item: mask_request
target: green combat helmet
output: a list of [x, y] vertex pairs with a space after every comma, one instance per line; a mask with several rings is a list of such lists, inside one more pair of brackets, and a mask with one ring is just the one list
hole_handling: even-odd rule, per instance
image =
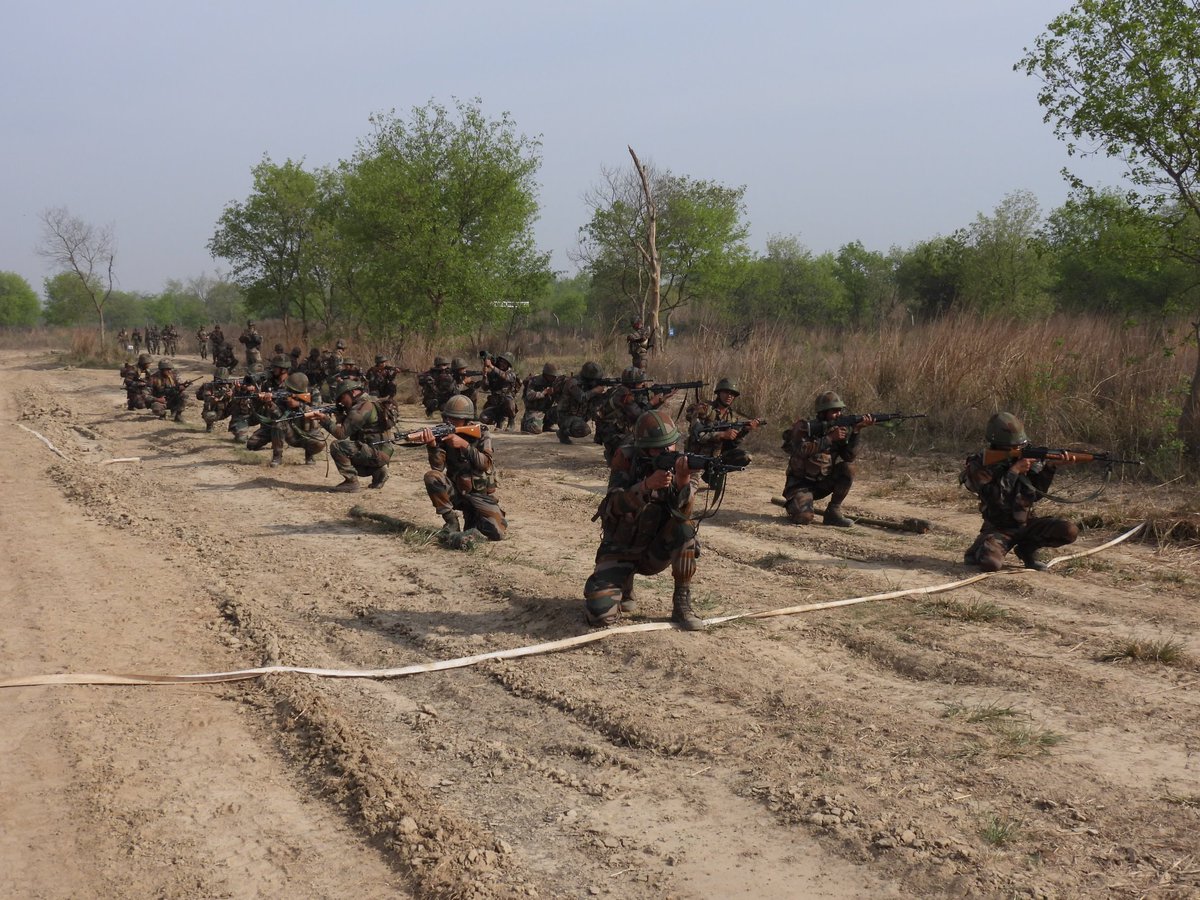
[[737, 396], [741, 395], [737, 383], [732, 379], [726, 377], [719, 380], [715, 388], [715, 394], [725, 390]]
[[456, 394], [447, 399], [440, 409], [444, 418], [471, 419], [475, 416], [475, 405], [470, 398], [462, 394]]
[[173, 369], [172, 363], [167, 359], [159, 359], [158, 366], [159, 371], [169, 371]]
[[141, 353], [138, 357], [137, 361], [139, 365], [148, 366], [152, 361], [152, 356], [148, 353]]
[[542, 376], [545, 379], [552, 379], [558, 377], [558, 369], [555, 364], [547, 362], [543, 365]]
[[643, 413], [638, 419], [633, 429], [633, 446], [639, 449], [656, 448], [664, 448], [676, 443], [680, 440], [680, 433], [670, 417], [666, 413], [656, 410]]
[[632, 386], [643, 383], [647, 380], [647, 376], [643, 370], [634, 366], [630, 366], [623, 371], [621, 375], [621, 384], [628, 386]]
[[256, 361], [249, 366], [247, 370], [250, 375], [259, 375], [264, 373], [264, 368], [261, 362]]
[[496, 354], [493, 359], [494, 363], [498, 364], [502, 363], [506, 364], [510, 369], [513, 365], [513, 357], [507, 352]]
[[594, 381], [603, 378], [603, 371], [600, 365], [594, 361], [584, 362], [581, 371], [581, 379], [588, 380]]
[[287, 355], [280, 354], [273, 357], [270, 364], [271, 368], [290, 369], [291, 365], [291, 360]]
[[309, 380], [306, 374], [299, 372], [292, 372], [287, 377], [284, 385], [287, 390], [294, 394], [308, 393], [309, 389]]
[[988, 421], [985, 430], [987, 442], [992, 449], [1010, 449], [1021, 445], [1027, 442], [1027, 438], [1023, 424], [1015, 415], [1007, 412], [1002, 412], [993, 415]]
[[217, 367], [215, 374], [216, 379], [227, 380], [230, 378], [230, 370], [226, 367]]
[[461, 358], [453, 358], [450, 364], [450, 368], [454, 371], [462, 370], [467, 368], [466, 362]]
[[386, 356], [379, 354], [375, 355], [375, 365], [380, 366], [388, 361]]
[[439, 356], [435, 356], [432, 366], [434, 368], [442, 368], [448, 366], [447, 360], [443, 357]]
[[350, 392], [363, 389], [362, 385], [357, 381], [352, 379], [346, 379], [337, 383], [334, 389], [333, 395], [334, 399], [340, 400], [342, 396]]
[[828, 410], [840, 410], [845, 408], [845, 404], [837, 393], [832, 391], [825, 391], [816, 398], [815, 405], [815, 409], [818, 414]]

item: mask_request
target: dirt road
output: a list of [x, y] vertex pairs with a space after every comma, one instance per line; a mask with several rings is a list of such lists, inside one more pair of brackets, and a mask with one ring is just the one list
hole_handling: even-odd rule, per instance
[[[713, 628], [619, 636], [576, 651], [389, 681], [327, 681], [287, 675], [232, 685], [139, 688], [47, 687], [0, 690], [0, 895], [28, 897], [404, 897], [613, 897], [1200, 896], [1200, 576], [1195, 553], [1130, 543], [1044, 574], [1013, 570], [951, 594]], [[194, 405], [184, 426], [125, 410], [116, 372], [64, 369], [40, 357], [0, 355], [1, 449], [0, 676], [72, 671], [192, 673], [275, 663], [351, 668], [389, 667], [535, 643], [583, 632], [580, 595], [599, 533], [590, 519], [606, 478], [598, 447], [502, 433], [495, 440], [511, 539], [463, 554], [347, 516], [352, 503], [433, 529], [440, 524], [423, 491], [424, 451], [398, 450], [387, 486], [351, 498], [326, 492], [337, 472], [302, 465], [295, 449], [281, 470], [199, 425]], [[788, 527], [768, 498], [782, 486], [781, 462], [764, 457], [734, 479], [721, 514], [706, 525], [695, 595], [706, 616], [953, 581], [978, 521], [948, 462], [913, 464], [891, 457], [886, 436], [874, 436], [849, 508], [932, 520], [930, 534]], [[1173, 665], [1102, 659], [1134, 639], [1178, 645], [1184, 656]], [[670, 575], [644, 580], [639, 596], [646, 620], [670, 613]], [[1115, 532], [1086, 531], [1080, 544], [1097, 545]], [[62, 459], [15, 422], [45, 435]]]

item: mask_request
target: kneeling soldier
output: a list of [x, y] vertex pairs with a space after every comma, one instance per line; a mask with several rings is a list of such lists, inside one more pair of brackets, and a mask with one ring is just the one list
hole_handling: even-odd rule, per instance
[[[842, 515], [841, 505], [852, 487], [854, 474], [853, 462], [856, 457], [861, 429], [874, 424], [874, 420], [868, 415], [861, 423], [851, 428], [843, 426], [821, 427], [818, 433], [810, 433], [814, 427], [805, 419], [798, 420], [787, 435], [786, 445], [790, 453], [784, 492], [785, 508], [791, 522], [798, 525], [809, 525], [814, 519], [814, 500], [830, 497], [823, 519], [823, 524], [839, 527], [850, 527], [854, 522]], [[835, 392], [828, 391], [818, 396], [816, 402], [817, 424], [833, 422], [842, 412], [846, 406]]]
[[[611, 461], [608, 489], [597, 514], [602, 524], [602, 538], [597, 553], [594, 571], [585, 584], [586, 617], [590, 625], [613, 625], [622, 613], [636, 610], [633, 583], [635, 574], [654, 575], [670, 567], [674, 582], [672, 618], [687, 630], [702, 630], [704, 623], [691, 607], [690, 583], [695, 573], [698, 548], [693, 507], [697, 488], [685, 455], [673, 453], [681, 435], [667, 414], [656, 410], [643, 413], [634, 426], [631, 443], [616, 448]], [[675, 460], [670, 466], [663, 466], [659, 457]]]
[[283, 450], [285, 445], [305, 449], [305, 465], [315, 465], [315, 456], [325, 447], [325, 441], [314, 420], [305, 415], [309, 411], [311, 398], [307, 376], [299, 372], [293, 372], [287, 376], [281, 391], [288, 396], [279, 399], [271, 392], [260, 393], [256, 399], [253, 416], [261, 426], [247, 441], [247, 450], [258, 450], [270, 443], [272, 450], [271, 467], [283, 465]]
[[151, 411], [160, 418], [165, 418], [168, 412], [172, 412], [174, 421], [182, 421], [182, 414], [187, 402], [183, 389], [169, 360], [161, 359], [158, 364], [158, 372], [149, 378], [149, 390], [151, 397]]
[[343, 478], [342, 482], [330, 490], [352, 493], [360, 490], [359, 476], [372, 478], [370, 488], [380, 488], [389, 478], [388, 465], [396, 446], [386, 439], [386, 433], [394, 424], [394, 416], [388, 403], [366, 395], [362, 384], [353, 380], [344, 380], [333, 388], [333, 400], [337, 405], [336, 418], [320, 410], [310, 410], [305, 416], [319, 421], [337, 440], [329, 446], [329, 452]]
[[[988, 572], [999, 570], [1008, 551], [1012, 548], [1025, 567], [1041, 571], [1048, 567], [1036, 559], [1036, 551], [1043, 547], [1056, 547], [1073, 543], [1078, 537], [1078, 527], [1067, 519], [1034, 516], [1032, 509], [1037, 499], [1048, 491], [1057, 471], [1052, 462], [1006, 455], [1001, 461], [987, 465], [982, 452], [967, 458], [960, 480], [967, 489], [978, 496], [983, 522], [979, 535], [964, 556], [964, 562]], [[1022, 422], [1009, 412], [992, 415], [986, 426], [986, 437], [991, 450], [1012, 451], [1028, 443]]]

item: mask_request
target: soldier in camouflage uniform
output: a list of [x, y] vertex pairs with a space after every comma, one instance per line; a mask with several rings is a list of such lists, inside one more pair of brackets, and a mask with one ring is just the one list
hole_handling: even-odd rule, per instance
[[158, 364], [158, 371], [149, 377], [149, 389], [151, 397], [151, 410], [158, 418], [165, 418], [168, 412], [173, 413], [173, 421], [182, 422], [182, 415], [187, 403], [187, 399], [170, 361], [162, 358]]
[[438, 379], [449, 371], [449, 363], [443, 356], [435, 356], [431, 368], [417, 375], [417, 386], [421, 394], [423, 406], [426, 416], [432, 415], [434, 411], [440, 409], [441, 403], [438, 398]]
[[368, 392], [376, 396], [383, 396], [385, 385], [391, 382], [395, 374], [395, 369], [387, 356], [376, 354], [375, 358], [375, 364], [364, 373]]
[[[851, 489], [854, 475], [853, 462], [856, 458], [861, 430], [875, 423], [869, 416], [855, 428], [835, 427], [820, 435], [810, 435], [809, 420], [799, 419], [786, 434], [785, 447], [790, 454], [784, 491], [785, 508], [791, 523], [799, 525], [811, 524], [815, 516], [813, 505], [816, 499], [830, 497], [823, 519], [823, 524], [839, 527], [849, 527], [854, 524], [841, 513], [841, 505]], [[818, 421], [828, 421], [837, 418], [845, 407], [839, 396], [830, 390], [817, 396], [815, 407]]]
[[573, 438], [584, 438], [592, 433], [591, 420], [595, 417], [596, 409], [609, 389], [598, 381], [603, 378], [603, 371], [597, 363], [590, 361], [584, 364], [578, 377], [568, 378], [563, 385], [557, 406], [558, 428], [557, 435], [561, 443], [570, 444]]
[[228, 368], [218, 367], [213, 381], [203, 383], [196, 391], [196, 398], [203, 402], [202, 419], [206, 424], [206, 432], [211, 432], [215, 423], [230, 415], [229, 408], [233, 398], [234, 382]]
[[455, 357], [451, 362], [451, 369], [454, 380], [454, 393], [463, 395], [470, 399], [473, 405], [477, 408], [478, 404], [478, 392], [482, 377], [480, 371], [471, 375], [465, 359]]
[[[219, 324], [214, 324], [208, 336], [211, 353], [215, 364], [216, 361], [217, 348], [226, 343], [224, 334]], [[234, 366], [229, 367], [232, 368], [236, 366], [236, 356]]]
[[254, 451], [270, 445], [272, 449], [271, 467], [282, 466], [284, 445], [304, 449], [304, 465], [315, 465], [315, 457], [325, 446], [325, 439], [314, 418], [306, 416], [311, 407], [308, 379], [303, 373], [293, 372], [287, 375], [282, 388], [276, 392], [264, 392], [255, 397], [254, 416], [260, 427], [247, 441], [247, 449]]
[[263, 338], [257, 331], [254, 321], [248, 321], [245, 329], [239, 337], [238, 342], [244, 345], [245, 353], [245, 363], [248, 368], [260, 359], [260, 352], [263, 342]]
[[151, 401], [149, 386], [149, 367], [152, 359], [149, 354], [144, 353], [139, 355], [136, 363], [125, 363], [120, 372], [127, 395], [127, 410], [139, 410], [149, 408]]
[[[722, 458], [732, 465], [749, 465], [752, 457], [738, 445], [748, 434], [759, 427], [760, 419], [745, 420], [734, 411], [732, 404], [740, 394], [736, 382], [728, 378], [718, 380], [712, 401], [695, 403], [687, 412], [689, 427], [686, 448], [687, 452]], [[750, 425], [741, 429], [730, 428], [719, 431], [700, 430], [704, 426], [712, 426], [727, 422], [732, 423], [738, 421], [749, 421]]]
[[648, 356], [651, 345], [649, 331], [643, 327], [643, 322], [639, 317], [631, 320], [632, 330], [626, 337], [628, 348], [631, 358], [631, 366], [635, 368], [645, 368]]
[[521, 424], [521, 432], [529, 434], [540, 434], [551, 429], [557, 422], [557, 398], [561, 384], [557, 367], [552, 363], [546, 362], [541, 373], [526, 380], [523, 390], [524, 411]]
[[231, 372], [237, 367], [237, 359], [233, 346], [222, 341], [215, 345], [213, 353], [213, 360], [214, 366], [226, 368]]
[[[432, 429], [425, 428], [417, 439], [427, 446], [430, 469], [424, 477], [425, 487], [436, 512], [442, 517], [445, 524], [443, 531], [448, 538], [462, 531], [460, 542], [474, 538], [473, 531], [490, 541], [500, 541], [506, 536], [507, 522], [497, 494], [497, 479], [494, 468], [492, 443], [486, 425], [479, 424], [481, 435], [478, 439], [453, 433], [439, 440], [434, 439]], [[442, 409], [443, 421], [457, 427], [473, 424], [475, 406], [464, 394], [449, 397]], [[460, 523], [459, 512], [464, 516]]]
[[618, 447], [611, 462], [607, 494], [597, 510], [603, 529], [593, 572], [584, 587], [586, 619], [591, 625], [612, 625], [621, 614], [636, 611], [633, 587], [635, 574], [654, 575], [670, 567], [674, 582], [672, 618], [686, 630], [703, 629], [703, 621], [692, 609], [690, 585], [695, 573], [698, 548], [693, 510], [697, 484], [682, 455], [670, 468], [656, 468], [656, 457], [675, 450], [681, 435], [667, 414], [656, 410], [643, 413], [635, 425], [631, 443]]
[[648, 391], [652, 383], [650, 378], [641, 368], [629, 367], [622, 372], [620, 385], [616, 386], [609, 396], [603, 418], [597, 421], [597, 433], [603, 446], [606, 463], [611, 463], [617, 448], [624, 442], [643, 413], [657, 409], [676, 394], [675, 389], [665, 394]]
[[339, 383], [333, 390], [331, 398], [339, 408], [334, 417], [319, 410], [310, 410], [305, 416], [319, 421], [337, 440], [329, 446], [329, 452], [343, 478], [342, 482], [330, 490], [344, 492], [356, 492], [360, 490], [358, 476], [371, 477], [370, 488], [380, 488], [389, 478], [388, 466], [396, 445], [386, 440], [395, 423], [395, 411], [389, 402], [370, 397], [358, 381], [348, 380]]
[[509, 354], [500, 354], [495, 356], [493, 366], [487, 370], [485, 383], [488, 391], [488, 395], [480, 419], [484, 423], [499, 428], [503, 425], [510, 432], [515, 426], [517, 413], [516, 396], [521, 384], [520, 378], [514, 369]]
[[[1049, 490], [1057, 469], [1052, 461], [1007, 457], [990, 465], [985, 464], [981, 451], [967, 458], [960, 479], [963, 485], [978, 497], [983, 521], [980, 533], [964, 556], [964, 562], [988, 572], [1000, 570], [1006, 553], [1011, 549], [1026, 568], [1043, 571], [1048, 567], [1036, 558], [1037, 551], [1044, 547], [1057, 547], [1071, 544], [1078, 538], [1078, 527], [1067, 519], [1035, 516], [1033, 510], [1034, 503]], [[986, 438], [992, 450], [1011, 450], [1028, 443], [1023, 423], [1012, 414], [1004, 412], [992, 416], [987, 423]]]
[[142, 332], [136, 328], [132, 331], [130, 339], [135, 351], [140, 353], [143, 342]]
[[267, 375], [261, 363], [254, 363], [250, 367], [241, 384], [234, 387], [228, 407], [230, 422], [228, 428], [235, 442], [242, 443], [247, 439], [251, 429], [251, 416], [253, 409], [253, 399], [263, 388], [267, 380]]
[[147, 350], [154, 355], [160, 353], [161, 345], [159, 331], [156, 325], [147, 326], [146, 335]]

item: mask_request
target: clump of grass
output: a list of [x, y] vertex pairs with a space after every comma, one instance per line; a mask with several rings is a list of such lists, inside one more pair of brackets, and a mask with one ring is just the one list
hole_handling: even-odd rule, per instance
[[997, 752], [1003, 759], [1043, 753], [1063, 742], [1066, 737], [1054, 731], [1039, 728], [1031, 724], [1008, 722], [998, 723], [989, 726], [998, 739]]
[[992, 741], [986, 743], [974, 742], [955, 755], [961, 759], [974, 759], [990, 749], [997, 757], [1006, 759], [1043, 753], [1067, 739], [1057, 732], [1039, 727], [1028, 721], [1028, 714], [1011, 706], [993, 703], [969, 706], [946, 703], [943, 718], [955, 718], [972, 724], [983, 724], [992, 737]]
[[969, 723], [984, 722], [997, 719], [1017, 717], [1025, 715], [1011, 706], [1001, 706], [995, 703], [972, 706], [963, 706], [955, 704], [946, 704], [943, 713], [943, 718], [960, 718]]
[[1103, 662], [1116, 662], [1128, 660], [1136, 662], [1155, 663], [1166, 665], [1180, 665], [1185, 659], [1184, 647], [1181, 641], [1174, 639], [1148, 639], [1135, 637], [1118, 641], [1097, 656], [1097, 660]]
[[964, 601], [944, 599], [934, 601], [924, 604], [924, 608], [930, 612], [942, 615], [949, 618], [972, 622], [989, 622], [1005, 620], [1009, 618], [1011, 614], [1009, 610], [991, 601], [979, 599]]
[[992, 814], [985, 819], [980, 830], [980, 835], [987, 844], [996, 847], [1002, 847], [1010, 845], [1021, 839], [1022, 835], [1021, 823], [1016, 820], [1005, 818]]
[[793, 561], [792, 557], [785, 553], [779, 552], [774, 552], [766, 555], [752, 563], [757, 567], [770, 570], [787, 563]]

